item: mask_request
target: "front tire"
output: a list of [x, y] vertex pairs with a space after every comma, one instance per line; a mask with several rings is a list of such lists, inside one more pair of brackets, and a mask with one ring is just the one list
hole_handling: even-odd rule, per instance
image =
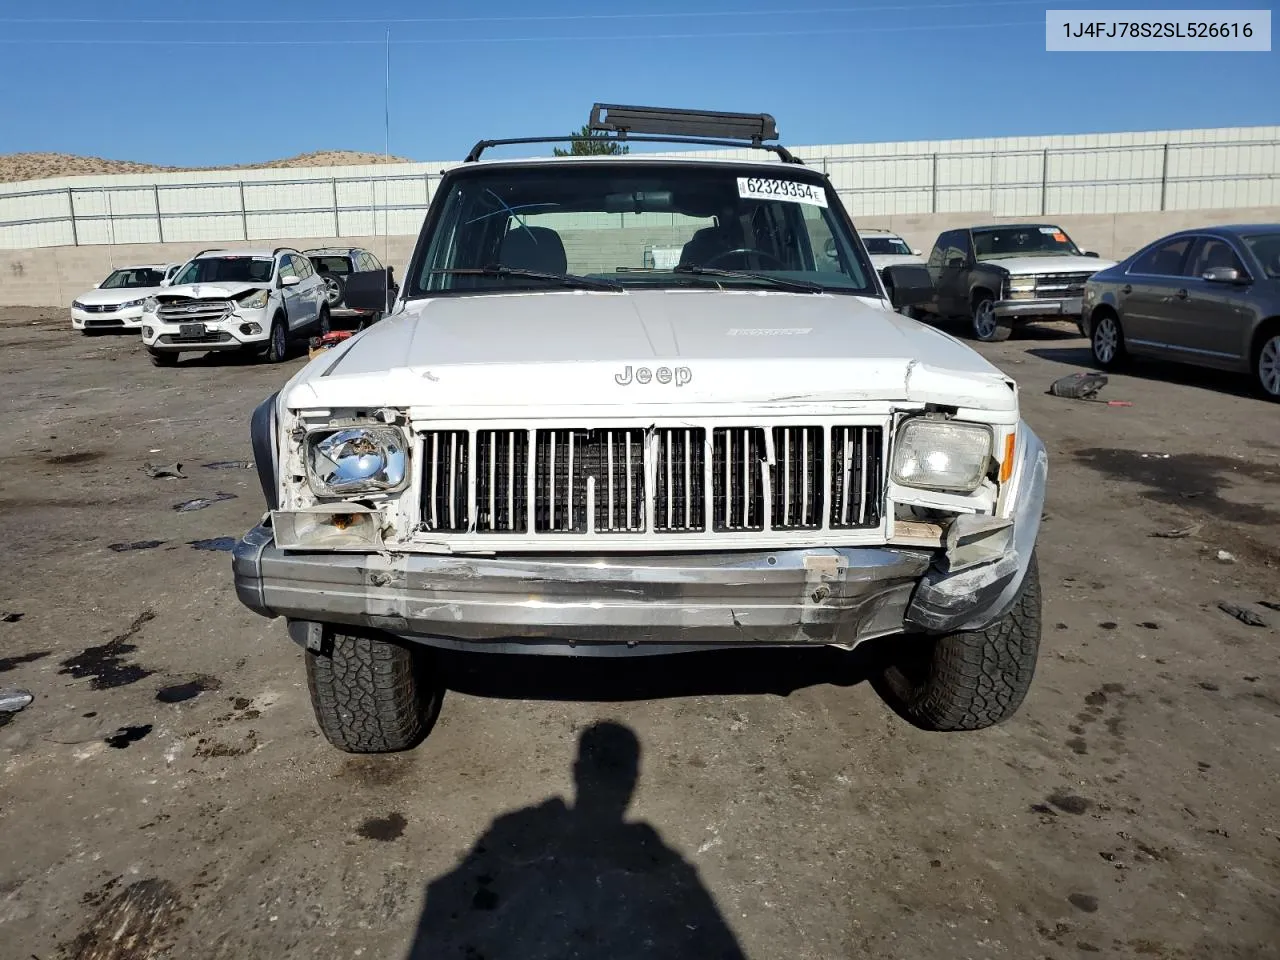
[[1113, 369], [1121, 365], [1126, 358], [1123, 333], [1119, 318], [1108, 310], [1092, 318], [1090, 341], [1091, 352], [1096, 365], [1104, 369]]
[[898, 641], [905, 645], [874, 681], [879, 693], [897, 713], [919, 728], [932, 731], [972, 731], [984, 729], [1009, 719], [1019, 708], [1032, 684], [1041, 634], [1041, 598], [1037, 560], [1034, 552], [1015, 604], [1004, 617], [980, 630], [958, 632], [937, 637], [908, 637]]
[[176, 365], [179, 358], [179, 353], [172, 351], [161, 351], [148, 348], [148, 352], [152, 365], [159, 367], [171, 367]]
[[972, 331], [975, 338], [982, 342], [1001, 342], [1010, 338], [1014, 324], [1010, 318], [997, 316], [994, 310], [994, 300], [984, 291], [975, 296], [972, 311]]
[[1280, 402], [1280, 329], [1272, 329], [1265, 334], [1257, 352], [1254, 367], [1259, 387], [1266, 398], [1274, 402]]
[[265, 354], [267, 361], [271, 363], [281, 363], [287, 358], [289, 341], [287, 327], [283, 317], [278, 316], [273, 320], [268, 347]]
[[438, 715], [443, 695], [431, 651], [416, 649], [383, 639], [374, 634], [350, 633], [326, 627], [326, 641], [321, 652], [306, 651], [308, 685], [315, 716], [325, 738], [335, 747], [348, 753], [380, 753], [402, 751], [415, 747], [427, 737]]
[[322, 307], [320, 311], [317, 323], [317, 336], [323, 336], [331, 332], [331, 317], [328, 307]]

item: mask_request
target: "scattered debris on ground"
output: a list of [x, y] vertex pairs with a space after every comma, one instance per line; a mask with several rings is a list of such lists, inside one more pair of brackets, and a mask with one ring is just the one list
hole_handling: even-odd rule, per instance
[[154, 479], [168, 478], [187, 479], [182, 470], [182, 463], [176, 462], [165, 465], [158, 465], [147, 462], [143, 467], [148, 477]]
[[255, 466], [251, 461], [237, 460], [225, 460], [223, 461], [216, 461], [203, 464], [203, 467], [210, 469], [251, 469]]
[[126, 552], [140, 550], [148, 550], [162, 545], [168, 541], [161, 540], [144, 540], [131, 542], [113, 543], [108, 545], [108, 549], [117, 552]]
[[1218, 603], [1218, 609], [1247, 625], [1257, 627], [1267, 627], [1269, 623], [1260, 616], [1252, 611], [1238, 605], [1223, 601]]
[[121, 727], [114, 733], [104, 738], [104, 742], [111, 748], [124, 749], [133, 743], [145, 738], [152, 730], [152, 724], [144, 724], [142, 725]]
[[21, 711], [34, 700], [33, 694], [25, 690], [12, 688], [0, 690], [0, 713], [15, 713]]
[[0, 611], [0, 622], [11, 623], [18, 622], [23, 618], [24, 614], [20, 612]]
[[216, 551], [229, 552], [233, 550], [237, 540], [233, 537], [219, 537], [189, 541], [188, 544], [197, 550], [208, 551]]
[[1179, 539], [1194, 536], [1202, 528], [1202, 524], [1197, 522], [1184, 527], [1179, 528], [1166, 531], [1151, 532], [1150, 537], [1169, 539]]
[[1053, 396], [1069, 399], [1089, 400], [1094, 398], [1109, 381], [1106, 375], [1094, 372], [1078, 372], [1060, 378], [1052, 382], [1047, 393]]
[[1235, 555], [1225, 550], [1218, 550], [1216, 554], [1217, 561], [1224, 564], [1233, 564], [1237, 561]]
[[177, 512], [189, 512], [204, 509], [216, 503], [237, 498], [236, 495], [223, 492], [217, 492], [211, 497], [194, 498], [174, 505], [173, 509]]

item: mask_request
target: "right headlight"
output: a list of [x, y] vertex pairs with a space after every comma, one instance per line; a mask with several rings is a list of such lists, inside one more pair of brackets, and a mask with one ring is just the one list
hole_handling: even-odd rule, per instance
[[330, 432], [322, 431], [311, 433], [307, 439], [306, 460], [308, 483], [313, 492], [320, 496], [347, 496], [359, 494], [394, 492], [402, 488], [407, 482], [408, 444], [403, 432], [393, 427], [373, 426], [361, 426], [341, 429]]
[[943, 491], [969, 493], [978, 487], [986, 474], [992, 451], [992, 430], [986, 425], [962, 422], [921, 418], [907, 421], [898, 431], [893, 458], [893, 480], [901, 485]]
[[262, 309], [266, 307], [269, 301], [271, 293], [270, 289], [262, 289], [239, 301], [239, 306], [250, 309]]
[[157, 310], [159, 302], [155, 297], [147, 297], [143, 302], [143, 310], [147, 313], [153, 313]]

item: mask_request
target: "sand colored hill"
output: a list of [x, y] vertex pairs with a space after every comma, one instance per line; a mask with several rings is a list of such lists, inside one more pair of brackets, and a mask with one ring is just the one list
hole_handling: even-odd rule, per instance
[[308, 153], [280, 160], [259, 163], [216, 167], [177, 167], [58, 153], [24, 153], [0, 154], [0, 182], [10, 182], [66, 176], [166, 172], [211, 169], [256, 169], [272, 167], [309, 167], [412, 162], [405, 158], [374, 153], [335, 150]]

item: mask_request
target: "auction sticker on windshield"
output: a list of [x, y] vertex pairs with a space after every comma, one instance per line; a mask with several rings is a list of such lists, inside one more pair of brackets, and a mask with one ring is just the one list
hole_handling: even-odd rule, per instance
[[748, 177], [738, 177], [737, 182], [739, 197], [747, 199], [770, 200], [781, 200], [809, 204], [826, 208], [828, 204], [824, 188], [820, 186], [797, 181]]

